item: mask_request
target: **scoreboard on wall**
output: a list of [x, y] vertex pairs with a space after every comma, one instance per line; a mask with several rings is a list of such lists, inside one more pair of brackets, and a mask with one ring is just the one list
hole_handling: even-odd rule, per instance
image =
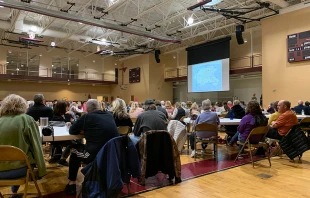
[[129, 82], [132, 83], [139, 83], [140, 81], [140, 67], [135, 68], [131, 69], [129, 71]]
[[295, 62], [307, 60], [310, 60], [310, 31], [305, 31], [307, 32], [303, 32], [295, 34], [288, 35], [288, 40], [287, 38], [288, 44], [288, 62]]

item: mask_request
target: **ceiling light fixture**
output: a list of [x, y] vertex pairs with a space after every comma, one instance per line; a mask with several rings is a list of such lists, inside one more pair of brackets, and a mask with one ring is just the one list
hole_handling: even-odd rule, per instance
[[31, 30], [32, 32], [36, 32], [37, 31], [37, 27], [35, 26], [31, 26]]
[[51, 42], [51, 46], [54, 47], [56, 46], [56, 43], [55, 42]]
[[192, 25], [194, 21], [193, 17], [191, 17], [193, 16], [189, 17], [187, 21], [188, 25]]

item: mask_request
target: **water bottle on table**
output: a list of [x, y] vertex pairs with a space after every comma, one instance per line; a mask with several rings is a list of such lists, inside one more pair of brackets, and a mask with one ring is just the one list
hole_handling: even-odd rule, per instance
[[230, 110], [229, 114], [230, 118], [230, 120], [233, 120], [234, 119], [234, 115], [233, 111]]
[[302, 108], [301, 115], [305, 115], [304, 112], [304, 110]]

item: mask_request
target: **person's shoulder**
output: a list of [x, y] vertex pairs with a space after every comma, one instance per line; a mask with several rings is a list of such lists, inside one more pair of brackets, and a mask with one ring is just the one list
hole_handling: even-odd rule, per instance
[[28, 122], [35, 122], [34, 118], [33, 117], [26, 114], [20, 114], [19, 116], [23, 119], [27, 121]]
[[45, 106], [40, 107], [43, 109], [41, 110], [49, 111], [53, 111], [52, 108]]

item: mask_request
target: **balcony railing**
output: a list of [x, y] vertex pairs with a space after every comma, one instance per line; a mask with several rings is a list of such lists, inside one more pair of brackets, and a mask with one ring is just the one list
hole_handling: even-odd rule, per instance
[[13, 69], [7, 69], [7, 65], [0, 65], [0, 75], [6, 76], [6, 78], [25, 79], [29, 79], [29, 80], [33, 79], [58, 80], [62, 81], [67, 80], [72, 81], [70, 80], [77, 81], [99, 81], [106, 82], [115, 83], [115, 76], [114, 74], [104, 73], [95, 72], [81, 71], [77, 72], [77, 73], [73, 71], [69, 72], [55, 71], [50, 68], [39, 67], [39, 70], [29, 69], [27, 67], [23, 68]]
[[[247, 56], [238, 58], [230, 59], [230, 70], [232, 71], [244, 69], [248, 69], [262, 67], [262, 55], [260, 54], [256, 54], [252, 56]], [[165, 71], [165, 79], [174, 78], [179, 78], [186, 77], [187, 75], [187, 68], [186, 66], [182, 66], [182, 67], [167, 69]]]

